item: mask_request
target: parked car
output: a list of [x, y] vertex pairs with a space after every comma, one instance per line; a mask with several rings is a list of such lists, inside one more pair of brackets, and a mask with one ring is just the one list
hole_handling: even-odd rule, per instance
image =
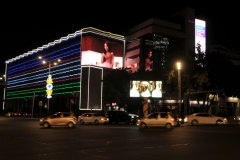
[[20, 114], [24, 117], [31, 117], [31, 113], [29, 112], [23, 112]]
[[174, 120], [177, 125], [175, 126], [182, 126], [180, 125], [184, 124], [184, 119], [179, 116], [175, 114], [171, 113], [171, 115], [174, 119]]
[[14, 112], [13, 111], [12, 116], [16, 117], [20, 117], [21, 115], [21, 113], [19, 112]]
[[78, 123], [83, 124], [87, 123], [90, 124], [107, 124], [109, 122], [109, 118], [106, 117], [100, 114], [96, 113], [83, 113], [82, 115], [78, 116]]
[[129, 113], [129, 114], [131, 117], [131, 122], [132, 124], [136, 124], [139, 117], [137, 114], [135, 114]]
[[30, 111], [32, 110], [26, 107], [24, 107], [20, 110], [21, 116], [26, 117], [31, 117], [32, 113], [31, 115], [32, 112]]
[[57, 112], [47, 117], [43, 118], [40, 119], [40, 123], [39, 124], [45, 128], [48, 128], [52, 126], [67, 126], [71, 128], [75, 126], [77, 124], [77, 120], [75, 114], [71, 112]]
[[234, 121], [239, 122], [240, 122], [240, 116], [234, 116]]
[[152, 113], [151, 113], [146, 117], [139, 119], [138, 118], [137, 124], [140, 128], [155, 127], [164, 127], [168, 128], [168, 129], [178, 125], [178, 123], [175, 118], [174, 115], [173, 115], [169, 112], [154, 112]]
[[187, 122], [187, 123], [191, 123], [192, 125], [207, 124], [214, 124], [219, 125], [228, 124], [228, 121], [226, 117], [222, 117], [213, 115], [208, 113], [193, 113], [195, 114], [188, 115], [186, 116]]
[[5, 113], [5, 116], [9, 117], [12, 116], [12, 112], [9, 112]]
[[109, 111], [106, 113], [106, 117], [110, 118], [109, 119], [109, 124], [115, 123], [116, 124], [120, 123], [118, 122], [123, 122], [127, 124], [132, 124], [130, 123], [135, 124], [136, 122], [138, 117], [134, 115], [132, 115], [126, 111]]

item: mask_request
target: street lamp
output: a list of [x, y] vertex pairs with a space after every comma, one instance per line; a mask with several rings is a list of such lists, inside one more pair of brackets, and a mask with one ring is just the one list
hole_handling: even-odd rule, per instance
[[48, 60], [44, 59], [40, 56], [39, 55], [39, 59], [42, 60], [43, 65], [44, 64], [48, 63], [48, 77], [46, 81], [47, 82], [46, 89], [47, 97], [48, 101], [47, 108], [47, 115], [49, 115], [49, 99], [52, 98], [51, 94], [52, 96], [53, 82], [51, 72], [51, 66], [53, 65], [57, 65], [59, 61], [60, 62], [62, 60], [58, 59], [57, 62], [56, 61], [52, 61], [52, 60], [50, 57]]
[[181, 114], [181, 63], [179, 62], [177, 62], [178, 77], [178, 102], [179, 108], [178, 106], [179, 112], [179, 117]]

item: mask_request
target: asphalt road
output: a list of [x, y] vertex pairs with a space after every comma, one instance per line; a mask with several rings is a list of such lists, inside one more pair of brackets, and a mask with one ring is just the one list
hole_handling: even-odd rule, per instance
[[240, 158], [240, 125], [236, 123], [223, 126], [208, 125], [198, 126], [193, 126], [186, 124], [180, 127], [174, 127], [173, 129], [155, 128], [140, 129], [135, 125], [120, 124], [116, 125], [78, 125], [74, 128], [60, 127], [54, 127], [47, 129], [42, 128], [39, 124], [37, 119], [17, 117], [0, 117], [0, 160], [13, 160], [17, 159], [32, 160], [67, 160], [77, 159], [82, 160], [142, 160], [194, 160], [227, 160]]

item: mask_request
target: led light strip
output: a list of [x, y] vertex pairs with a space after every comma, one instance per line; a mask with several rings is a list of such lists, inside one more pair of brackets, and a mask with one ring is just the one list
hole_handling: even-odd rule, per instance
[[[9, 77], [8, 79], [8, 83], [11, 84], [12, 82], [19, 81], [19, 82], [23, 80], [24, 81], [26, 81], [36, 79], [40, 79], [38, 78], [43, 77], [49, 73], [45, 72], [40, 74], [39, 72], [45, 71], [45, 68], [44, 70], [40, 70], [29, 73], [13, 76]], [[80, 66], [79, 64], [77, 65], [73, 65], [69, 67], [61, 68], [63, 69], [58, 69], [54, 71], [52, 71], [52, 74], [57, 75], [59, 75], [64, 74], [68, 72], [79, 71]], [[68, 63], [71, 64], [73, 63]]]
[[43, 45], [42, 47], [38, 47], [38, 48], [23, 54], [14, 58], [10, 59], [4, 62], [7, 64], [8, 64], [16, 60], [23, 58], [23, 57], [37, 53], [39, 51], [41, 51], [48, 47], [53, 46], [69, 39], [73, 38], [77, 36], [79, 36], [85, 33], [92, 33], [100, 35], [111, 38], [123, 41], [125, 41], [124, 36], [119, 35], [108, 32], [102, 31], [98, 29], [91, 27], [87, 27], [89, 28], [83, 28], [82, 30], [76, 31], [76, 32], [65, 37], [60, 38], [59, 40], [54, 40], [56, 41], [46, 44], [48, 45]]
[[[31, 95], [34, 90], [36, 93], [39, 92], [43, 93], [45, 90], [45, 85], [44, 87], [31, 89], [27, 89], [19, 91], [9, 91], [7, 94], [8, 96], [13, 95], [18, 95], [27, 94], [30, 93]], [[55, 91], [67, 89], [72, 88], [70, 89], [75, 88], [79, 88], [80, 90], [80, 82], [76, 82], [74, 83], [70, 83], [62, 85], [57, 85], [53, 87], [55, 88], [54, 91]]]
[[[44, 55], [44, 57], [46, 57], [50, 55], [55, 54], [59, 56], [63, 53], [59, 54], [59, 52], [64, 52], [62, 53], [78, 50], [76, 51], [80, 51], [80, 44], [82, 43], [77, 43], [72, 45], [71, 45], [68, 47], [62, 48], [58, 50], [52, 52], [48, 54]], [[32, 60], [34, 63], [36, 59], [37, 59], [38, 62], [39, 60], [40, 59], [36, 58], [34, 58], [34, 59], [22, 62], [23, 63], [17, 63], [19, 64], [9, 66], [9, 70], [12, 68], [18, 68], [19, 66], [22, 67], [22, 66], [27, 64], [28, 66], [30, 62], [31, 64]], [[60, 57], [55, 57], [58, 58]], [[75, 47], [77, 48], [74, 48]], [[69, 50], [70, 49], [72, 50]]]
[[[39, 78], [35, 77], [37, 78], [32, 79], [22, 80], [18, 80], [12, 81], [8, 83], [7, 88], [15, 88], [11, 86], [14, 86], [12, 85], [18, 84], [18, 86], [25, 86], [30, 84], [34, 84], [38, 83], [45, 82], [46, 77], [45, 79], [43, 76], [39, 76]], [[80, 74], [78, 73], [71, 73], [71, 76], [70, 75], [64, 76], [59, 76], [59, 78], [54, 78], [54, 81], [60, 79], [66, 78], [66, 77], [79, 76], [80, 78]], [[35, 82], [30, 82], [33, 81]], [[27, 82], [29, 83], [24, 83]], [[36, 81], [37, 80], [39, 81]], [[9, 86], [11, 87], [8, 87]]]
[[[23, 96], [11, 97], [7, 98], [7, 100], [16, 99], [30, 98], [34, 97], [32, 96], [32, 92], [31, 95], [27, 96]], [[80, 93], [80, 91], [75, 90], [77, 91], [64, 92], [56, 93], [51, 94], [54, 95], [59, 95], [72, 94], [73, 92]], [[35, 96], [40, 96], [43, 94], [37, 95], [35, 93]]]
[[[46, 73], [47, 68], [48, 69], [45, 65], [41, 65], [41, 67], [35, 68], [31, 70], [26, 70], [26, 71], [15, 74], [10, 74], [9, 73], [8, 78], [13, 77], [17, 77], [15, 76], [26, 74], [24, 73], [31, 74], [32, 74], [32, 72], [37, 70], [37, 71]], [[81, 64], [80, 63], [80, 57], [78, 56], [76, 57], [75, 57], [62, 61], [62, 63], [61, 63], [57, 66], [72, 65], [74, 65], [71, 63], [78, 63], [77, 65]], [[77, 60], [74, 60], [75, 59]]]
[[[10, 87], [8, 83], [7, 88], [7, 89], [19, 87], [22, 86], [20, 87], [31, 86], [35, 84], [40, 84], [44, 81], [40, 80], [38, 81], [36, 81], [28, 83], [21, 84], [17, 83], [18, 82], [11, 84]], [[54, 81], [61, 79], [66, 79], [70, 77], [75, 77], [80, 75], [78, 74], [71, 74], [73, 75], [62, 76], [57, 78], [53, 78], [56, 79]], [[14, 84], [19, 84], [17, 85], [12, 85]]]
[[[10, 85], [13, 82], [27, 81], [35, 79], [39, 79], [40, 78], [41, 80], [41, 76], [43, 78], [47, 76], [49, 74], [45, 73], [33, 73], [29, 74], [25, 77], [21, 76], [11, 77], [8, 82]], [[79, 67], [81, 66], [79, 65], [76, 67], [77, 66], [73, 66], [67, 67], [63, 69], [59, 69], [51, 72], [53, 73], [51, 74], [54, 74], [54, 77], [60, 75], [65, 74], [71, 72], [75, 73], [73, 72], [77, 71], [78, 74], [78, 71], [80, 75], [79, 69], [77, 67]]]
[[[9, 74], [13, 74], [15, 72], [19, 72], [23, 70], [26, 70], [30, 68], [35, 68], [41, 65], [42, 65], [42, 61], [36, 58], [35, 61], [35, 63], [29, 63], [28, 65], [24, 65], [21, 67], [15, 68], [11, 70], [9, 68], [8, 73]], [[75, 55], [80, 55], [80, 53], [78, 52], [67, 53], [69, 52], [63, 54], [58, 56], [60, 59], [66, 59], [68, 57]], [[79, 60], [80, 62], [80, 59]]]

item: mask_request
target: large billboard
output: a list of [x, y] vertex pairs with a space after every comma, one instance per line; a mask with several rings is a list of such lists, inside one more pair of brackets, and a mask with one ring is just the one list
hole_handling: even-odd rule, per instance
[[146, 97], [161, 98], [162, 96], [162, 81], [143, 81], [137, 80], [133, 80], [131, 81], [130, 82], [130, 97]]
[[166, 55], [168, 51], [169, 40], [168, 38], [158, 34], [153, 34], [150, 36], [145, 38], [145, 40], [143, 52], [143, 58], [142, 60], [143, 68], [145, 71], [149, 71], [165, 69], [166, 63]]
[[93, 35], [84, 35], [82, 36], [81, 61], [81, 65], [92, 65], [100, 67], [110, 68], [113, 69], [122, 68], [123, 66], [123, 58], [124, 42], [106, 38], [105, 37], [103, 38], [99, 36]]
[[202, 20], [196, 19], [195, 20], [195, 46], [196, 44], [195, 49], [195, 54], [205, 54], [206, 50], [206, 22]]
[[103, 76], [113, 69], [123, 68], [123, 63], [124, 43], [124, 39], [115, 35], [111, 35], [98, 31], [96, 34], [94, 29], [94, 33], [86, 33], [82, 35], [81, 40], [81, 70], [82, 68], [81, 75], [81, 90], [80, 95], [81, 93], [80, 104], [80, 110], [102, 110], [102, 95], [103, 87], [102, 89], [103, 81]]

